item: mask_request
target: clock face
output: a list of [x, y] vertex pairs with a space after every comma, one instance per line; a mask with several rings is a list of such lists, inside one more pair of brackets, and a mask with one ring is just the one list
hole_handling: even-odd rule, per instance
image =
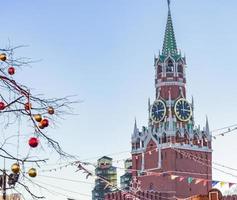
[[178, 99], [175, 104], [174, 109], [176, 117], [181, 121], [186, 122], [191, 118], [192, 114], [192, 109], [190, 105], [187, 101], [186, 99], [182, 98], [180, 99]]
[[163, 120], [166, 114], [166, 107], [164, 102], [160, 100], [156, 100], [153, 104], [151, 110], [151, 117], [152, 121], [157, 123]]

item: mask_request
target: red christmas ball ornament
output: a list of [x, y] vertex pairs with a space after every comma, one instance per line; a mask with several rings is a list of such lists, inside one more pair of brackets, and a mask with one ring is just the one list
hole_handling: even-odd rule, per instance
[[4, 102], [0, 102], [0, 110], [4, 110], [5, 108], [5, 103]]
[[25, 104], [25, 110], [30, 110], [32, 108], [32, 104], [28, 102], [26, 103]]
[[44, 119], [40, 122], [44, 127], [48, 127], [49, 124], [48, 119]]
[[15, 73], [15, 68], [11, 66], [11, 67], [8, 68], [8, 72], [10, 75], [14, 75]]
[[38, 138], [34, 137], [31, 137], [28, 142], [29, 146], [33, 148], [37, 147], [39, 143], [39, 142]]

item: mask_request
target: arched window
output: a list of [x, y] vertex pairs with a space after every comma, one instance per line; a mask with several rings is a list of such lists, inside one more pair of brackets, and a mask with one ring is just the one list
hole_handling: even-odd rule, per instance
[[169, 73], [174, 72], [174, 65], [172, 61], [173, 60], [169, 60], [167, 64], [166, 71], [167, 72]]
[[181, 142], [182, 138], [181, 139], [181, 135], [178, 131], [176, 134], [176, 142], [179, 143]]
[[140, 139], [137, 139], [136, 144], [136, 149], [140, 148]]
[[180, 63], [178, 66], [178, 71], [179, 73], [183, 73], [183, 67]]
[[195, 134], [193, 140], [193, 145], [198, 145], [199, 141], [198, 136], [199, 135]]
[[203, 142], [203, 146], [207, 146], [208, 145], [208, 141], [206, 135], [203, 135], [202, 138]]
[[162, 73], [162, 66], [160, 65], [158, 65], [158, 74], [161, 73]]
[[163, 133], [162, 136], [162, 143], [166, 143], [167, 141], [166, 133]]
[[188, 133], [185, 133], [184, 136], [184, 142], [185, 144], [189, 144], [189, 137]]

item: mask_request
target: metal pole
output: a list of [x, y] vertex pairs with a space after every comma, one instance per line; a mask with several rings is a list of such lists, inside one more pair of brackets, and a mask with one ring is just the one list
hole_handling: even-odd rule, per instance
[[6, 176], [7, 176], [5, 168], [5, 157], [4, 159], [4, 163], [3, 176], [3, 184], [2, 189], [3, 193], [2, 191], [3, 195], [3, 200], [6, 200]]
[[6, 200], [6, 171], [4, 168], [3, 173], [3, 185], [2, 190], [3, 192], [2, 191], [3, 195], [3, 200]]

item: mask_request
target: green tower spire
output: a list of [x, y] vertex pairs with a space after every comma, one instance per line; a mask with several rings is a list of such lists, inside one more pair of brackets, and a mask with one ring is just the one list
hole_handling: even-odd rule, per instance
[[178, 54], [174, 31], [173, 26], [171, 15], [170, 4], [170, 0], [166, 0], [168, 1], [168, 15], [166, 27], [164, 39], [162, 53], [162, 55], [166, 56], [170, 54], [172, 56], [176, 56]]

